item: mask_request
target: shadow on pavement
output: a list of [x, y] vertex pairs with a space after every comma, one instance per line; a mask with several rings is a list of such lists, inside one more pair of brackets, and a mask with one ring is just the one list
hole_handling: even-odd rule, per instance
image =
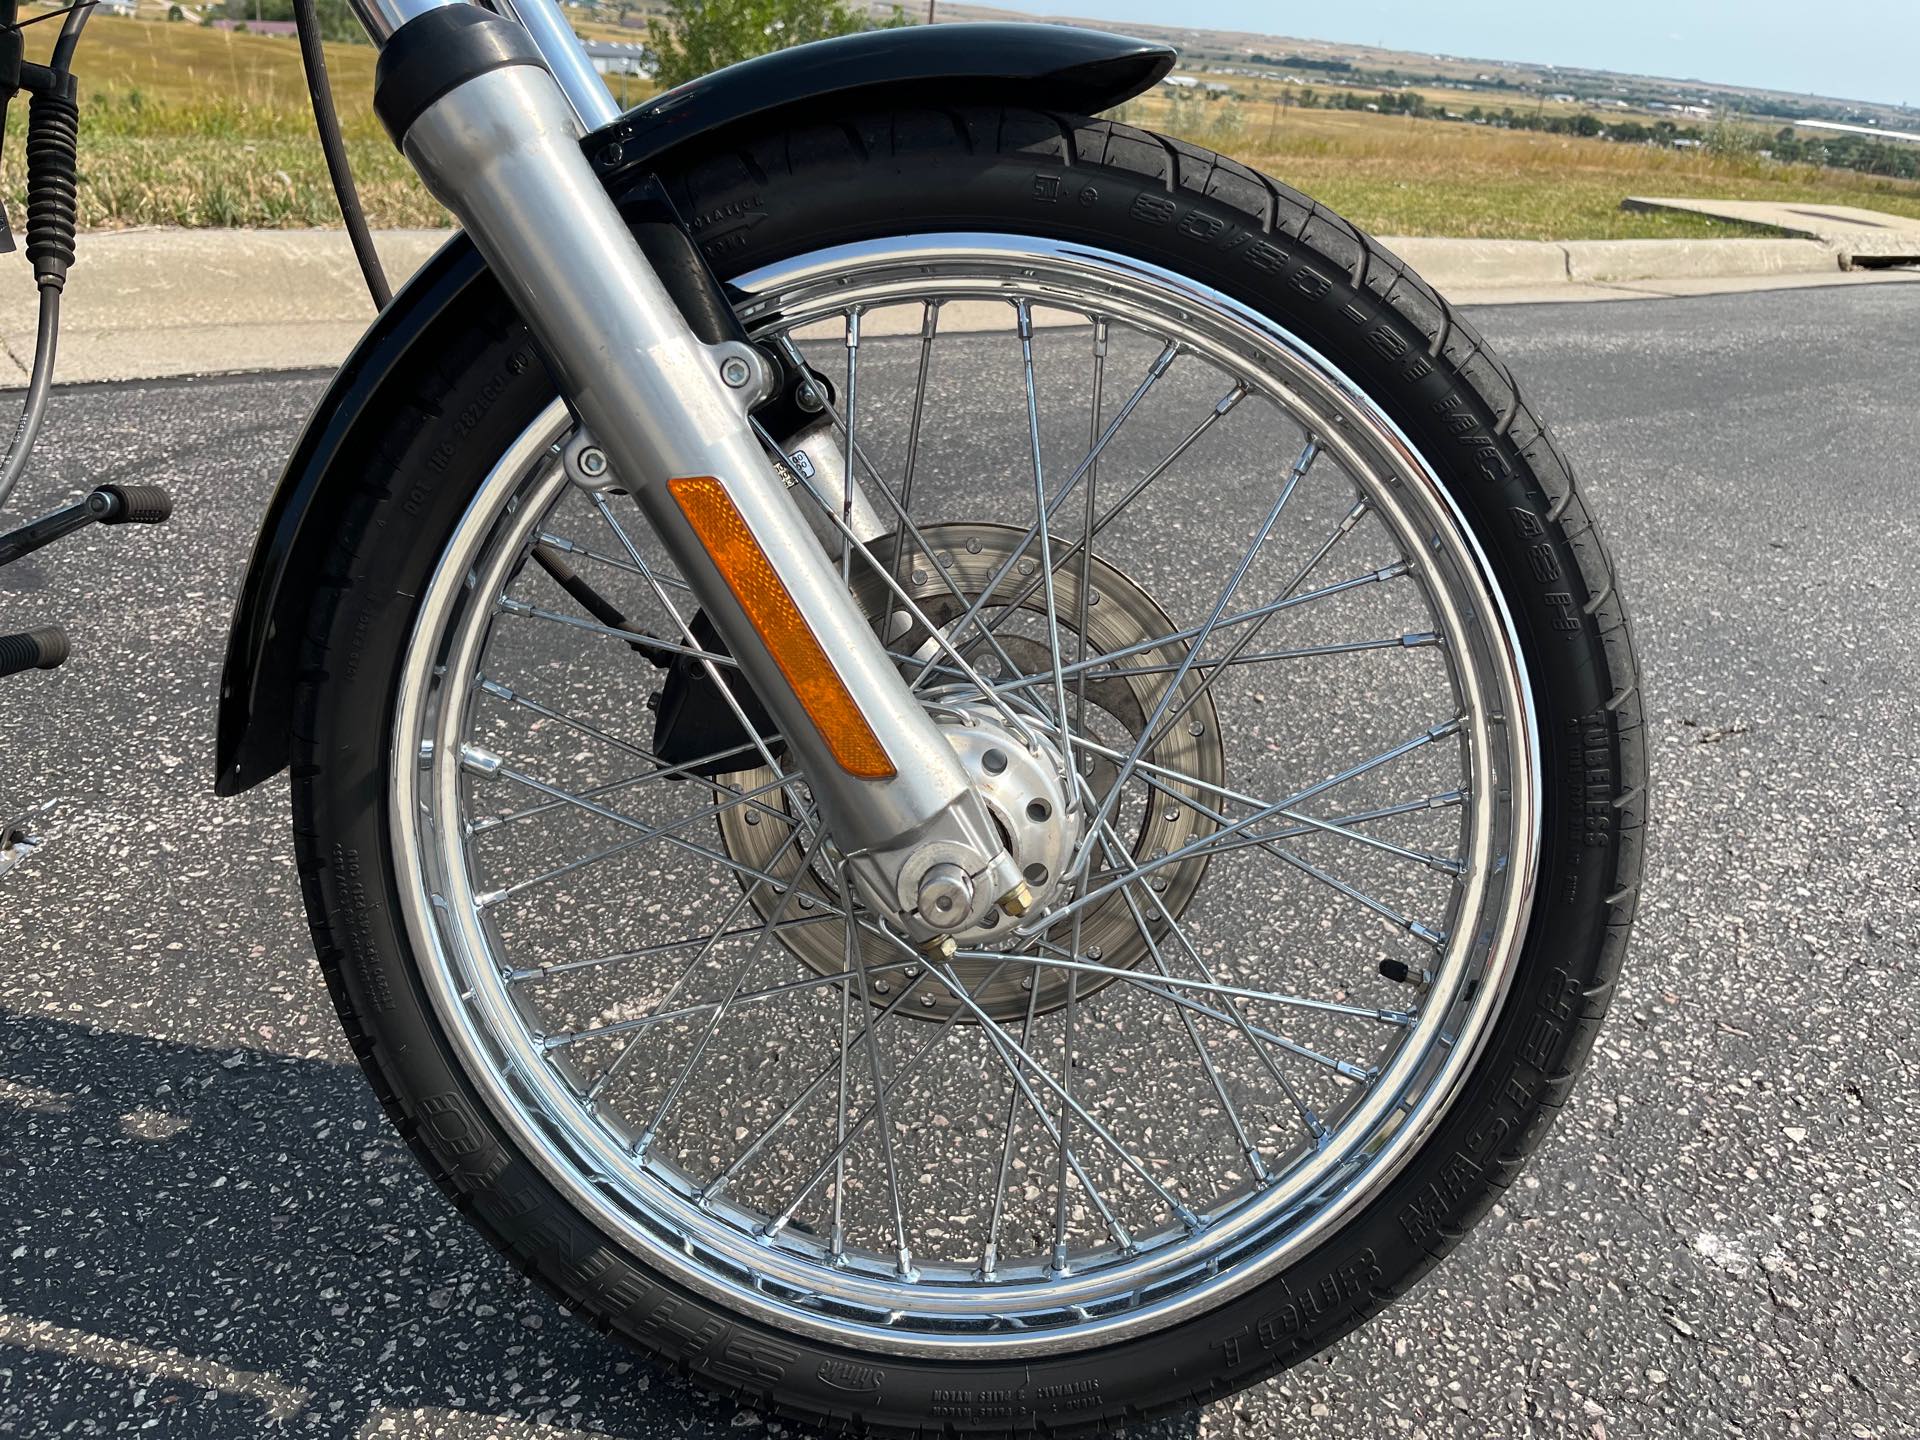
[[[577, 1322], [522, 1280], [431, 1188], [353, 1067], [238, 1048], [215, 1050], [120, 1034], [42, 1016], [0, 1012], [0, 1435], [86, 1434], [124, 1427], [175, 1435], [254, 1434], [267, 1427], [334, 1436], [423, 1434], [686, 1436], [796, 1433], [708, 1397]], [[1143, 1432], [1167, 1440], [1197, 1433], [1195, 1416]]]

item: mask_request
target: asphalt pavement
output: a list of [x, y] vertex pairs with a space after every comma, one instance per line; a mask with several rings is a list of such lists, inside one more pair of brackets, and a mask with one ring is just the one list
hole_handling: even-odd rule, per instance
[[[1914, 978], [1920, 969], [1920, 724], [1913, 547], [1920, 543], [1920, 408], [1914, 403], [1920, 286], [1888, 286], [1474, 312], [1556, 428], [1609, 538], [1638, 629], [1654, 772], [1653, 844], [1634, 952], [1608, 1028], [1562, 1125], [1511, 1196], [1410, 1299], [1323, 1356], [1210, 1412], [1149, 1431], [1160, 1436], [1916, 1435], [1920, 1420], [1911, 1284], [1920, 1263]], [[260, 508], [322, 379], [280, 375], [64, 389], [18, 510], [107, 479], [159, 479], [174, 489], [179, 516], [165, 531], [95, 532], [0, 573], [0, 611], [9, 627], [59, 619], [72, 629], [76, 657], [61, 671], [0, 684], [0, 810], [52, 797], [51, 843], [0, 889], [0, 1436], [110, 1433], [512, 1436], [780, 1435], [792, 1429], [704, 1396], [589, 1331], [514, 1276], [417, 1171], [352, 1064], [311, 959], [288, 837], [284, 779], [233, 802], [210, 795], [212, 713], [226, 621]]]

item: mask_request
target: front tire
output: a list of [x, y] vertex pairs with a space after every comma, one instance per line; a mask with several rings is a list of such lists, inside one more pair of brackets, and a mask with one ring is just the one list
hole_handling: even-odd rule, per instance
[[[871, 113], [775, 134], [739, 134], [679, 160], [664, 178], [722, 278], [737, 279], [881, 239], [948, 232], [1038, 238], [1156, 266], [1270, 322], [1352, 384], [1424, 464], [1460, 533], [1461, 566], [1481, 566], [1519, 659], [1537, 766], [1530, 912], [1509, 956], [1474, 973], [1499, 979], [1474, 1051], [1394, 1168], [1254, 1285], [1132, 1334], [1016, 1353], [839, 1343], [674, 1273], [639, 1241], [618, 1239], [504, 1106], [499, 1076], [482, 1074], [423, 945], [391, 797], [414, 773], [417, 748], [397, 726], [434, 583], [484, 478], [535, 430], [554, 398], [525, 331], [494, 292], [449, 323], [441, 362], [393, 412], [314, 600], [296, 704], [293, 805], [305, 894], [324, 971], [348, 1033], [397, 1125], [453, 1200], [524, 1270], [590, 1319], [715, 1387], [806, 1419], [881, 1433], [1086, 1433], [1223, 1396], [1322, 1349], [1408, 1287], [1482, 1215], [1540, 1141], [1583, 1062], [1619, 971], [1638, 884], [1643, 788], [1637, 673], [1610, 567], [1560, 454], [1477, 334], [1391, 255], [1320, 206], [1228, 160], [1121, 125], [1019, 111]], [[1341, 982], [1376, 1007], [1394, 986], [1376, 974]], [[1247, 772], [1228, 750], [1224, 782]], [[964, 532], [992, 554], [993, 530]]]

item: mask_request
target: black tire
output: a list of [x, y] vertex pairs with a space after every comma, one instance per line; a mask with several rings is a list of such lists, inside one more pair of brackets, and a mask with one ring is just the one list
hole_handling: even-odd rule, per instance
[[419, 376], [370, 455], [312, 609], [297, 691], [292, 792], [301, 874], [322, 967], [351, 1041], [396, 1124], [449, 1197], [524, 1271], [597, 1325], [739, 1399], [842, 1430], [878, 1434], [1088, 1433], [1217, 1399], [1320, 1351], [1410, 1287], [1482, 1217], [1542, 1141], [1584, 1062], [1615, 985], [1634, 912], [1642, 852], [1644, 762], [1636, 665], [1611, 567], [1562, 455], [1476, 332], [1390, 253], [1308, 198], [1219, 156], [1118, 124], [1021, 111], [866, 114], [777, 134], [741, 134], [677, 161], [665, 179], [723, 275], [864, 234], [992, 228], [1096, 243], [1194, 277], [1275, 317], [1364, 385], [1439, 469], [1505, 589], [1526, 655], [1544, 744], [1544, 870], [1519, 970], [1482, 1058], [1435, 1134], [1385, 1192], [1298, 1265], [1220, 1309], [1141, 1339], [1065, 1358], [967, 1368], [873, 1356], [779, 1334], [694, 1296], [640, 1267], [572, 1209], [507, 1140], [454, 1060], [416, 975], [401, 925], [386, 836], [386, 749], [395, 680], [419, 593], [479, 473], [553, 397], [525, 333], [494, 290], [448, 321], [439, 366]]

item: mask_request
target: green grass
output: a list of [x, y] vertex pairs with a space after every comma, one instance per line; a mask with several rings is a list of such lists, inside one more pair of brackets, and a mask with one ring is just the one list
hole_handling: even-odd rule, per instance
[[[1293, 184], [1374, 233], [1557, 239], [1765, 234], [1692, 216], [1624, 213], [1619, 201], [1633, 193], [1854, 204], [1920, 217], [1920, 185], [1763, 161], [1356, 112], [1292, 109], [1275, 116], [1270, 105], [1183, 101], [1177, 108], [1157, 95], [1128, 105], [1125, 118], [1210, 144]], [[97, 17], [77, 53], [82, 90], [81, 220], [89, 229], [147, 225], [294, 227], [338, 224], [338, 214], [313, 129], [297, 48], [293, 40], [229, 34], [182, 23]], [[330, 46], [329, 66], [368, 216], [376, 226], [441, 225], [447, 220], [375, 123], [369, 108], [374, 52], [366, 46]], [[16, 106], [0, 179], [17, 222], [24, 212], [24, 102]], [[29, 58], [44, 60], [56, 26], [29, 27]], [[636, 104], [646, 93], [636, 85], [627, 98]]]

